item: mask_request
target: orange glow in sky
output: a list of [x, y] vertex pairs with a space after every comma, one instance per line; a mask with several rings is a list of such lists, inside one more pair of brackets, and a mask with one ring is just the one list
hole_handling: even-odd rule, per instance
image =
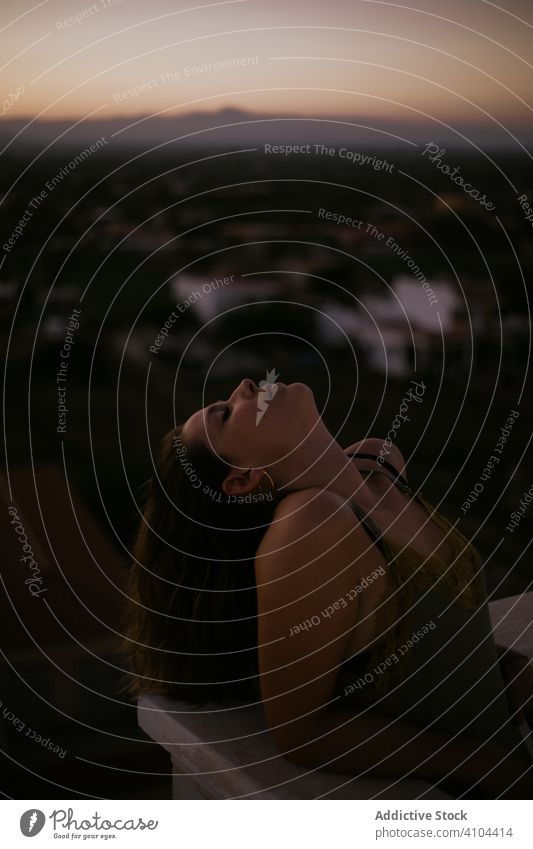
[[531, 120], [533, 45], [533, 5], [527, 0], [511, 0], [501, 7], [483, 0], [441, 2], [437, 0], [413, 0], [413, 4], [370, 0], [336, 0], [315, 3], [305, 0], [229, 0], [225, 2], [118, 0], [47, 0], [36, 2], [3, 3], [0, 12], [4, 59], [2, 120], [38, 116], [45, 120], [164, 114], [235, 107], [261, 112], [303, 115], [355, 115], [412, 119], [423, 113], [448, 121], [523, 123]]

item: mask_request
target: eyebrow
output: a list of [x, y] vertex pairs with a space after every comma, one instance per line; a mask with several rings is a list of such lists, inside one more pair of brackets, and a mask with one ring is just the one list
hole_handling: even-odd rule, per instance
[[[221, 408], [225, 406], [223, 402], [217, 402], [207, 406], [207, 411], [203, 417], [203, 420], [206, 425], [209, 420], [216, 411]], [[219, 424], [220, 427], [220, 421]]]
[[223, 402], [216, 402], [208, 407], [206, 417], [207, 421], [216, 412], [221, 409], [225, 407], [225, 403]]

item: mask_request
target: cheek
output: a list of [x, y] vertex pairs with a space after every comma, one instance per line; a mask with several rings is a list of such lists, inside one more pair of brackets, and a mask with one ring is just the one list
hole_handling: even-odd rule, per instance
[[230, 450], [231, 456], [237, 456], [242, 459], [243, 455], [249, 453], [257, 443], [258, 431], [255, 422], [256, 411], [250, 408], [246, 410], [242, 409], [234, 413], [227, 423], [226, 431], [224, 435], [223, 442]]
[[256, 429], [255, 424], [255, 420], [257, 409], [255, 406], [250, 405], [245, 407], [242, 407], [234, 413], [234, 420], [235, 432], [239, 433], [240, 436], [246, 436], [253, 437], [253, 433]]

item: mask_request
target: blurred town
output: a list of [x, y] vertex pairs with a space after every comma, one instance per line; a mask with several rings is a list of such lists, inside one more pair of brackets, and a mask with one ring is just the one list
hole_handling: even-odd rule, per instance
[[[1, 328], [6, 367], [5, 412], [7, 468], [2, 479], [6, 504], [11, 484], [20, 502], [20, 516], [42, 541], [41, 563], [49, 588], [46, 620], [34, 616], [35, 603], [16, 576], [6, 576], [19, 617], [4, 599], [6, 623], [10, 621], [4, 691], [14, 704], [29, 697], [16, 672], [26, 661], [29, 679], [38, 688], [46, 667], [50, 733], [69, 738], [57, 715], [76, 716], [86, 729], [86, 750], [80, 755], [79, 728], [73, 729], [78, 760], [71, 773], [80, 795], [97, 786], [108, 796], [115, 780], [111, 770], [89, 764], [118, 758], [117, 727], [130, 742], [124, 769], [138, 763], [148, 744], [137, 735], [134, 707], [119, 720], [100, 692], [112, 692], [121, 671], [114, 636], [130, 549], [142, 502], [142, 485], [152, 473], [153, 454], [163, 433], [203, 405], [228, 396], [244, 376], [259, 381], [273, 368], [283, 382], [302, 381], [311, 385], [327, 425], [343, 447], [368, 436], [386, 436], [410, 379], [423, 380], [428, 390], [396, 437], [412, 480], [466, 536], [471, 535], [487, 564], [488, 586], [496, 599], [528, 588], [532, 566], [521, 556], [528, 522], [505, 536], [506, 522], [533, 478], [527, 405], [532, 391], [528, 374], [533, 240], [510, 183], [532, 196], [517, 160], [500, 155], [498, 163], [456, 153], [463, 174], [496, 205], [491, 212], [418, 154], [387, 155], [392, 170], [348, 166], [340, 157], [266, 155], [262, 152], [179, 149], [166, 154], [112, 153], [102, 149], [58, 179], [77, 150], [30, 159], [4, 153], [1, 181], [4, 245], [0, 277]], [[466, 513], [460, 510], [483, 470], [511, 410], [520, 409], [511, 437], [482, 494]], [[62, 674], [51, 684], [48, 658], [67, 658], [76, 684]], [[20, 560], [12, 529], [5, 527], [10, 563]], [[7, 734], [7, 751], [17, 752], [21, 737], [14, 727]], [[152, 748], [146, 762], [164, 775], [166, 767]], [[140, 799], [162, 792], [156, 778], [152, 788], [139, 784]], [[47, 725], [41, 700], [36, 705], [36, 725]], [[118, 797], [136, 793], [132, 776]], [[32, 781], [21, 767], [19, 779], [27, 790]], [[52, 525], [57, 538], [48, 540], [42, 529]], [[69, 610], [69, 629], [61, 624], [63, 611]], [[5, 768], [19, 771], [16, 756]]]

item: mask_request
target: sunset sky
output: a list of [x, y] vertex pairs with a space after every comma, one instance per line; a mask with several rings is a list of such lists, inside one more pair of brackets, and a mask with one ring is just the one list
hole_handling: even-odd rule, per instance
[[[178, 113], [236, 107], [260, 112], [330, 116], [350, 114], [378, 118], [414, 119], [422, 112], [447, 122], [501, 123], [518, 126], [530, 123], [533, 86], [533, 3], [529, 0], [506, 0], [501, 5], [485, 0], [410, 0], [413, 5], [373, 0], [231, 0], [207, 3], [196, 0], [94, 0], [33, 2], [3, 2], [0, 10], [4, 63], [2, 88], [10, 104], [3, 103], [3, 119], [40, 117], [46, 120]], [[242, 63], [233, 68], [212, 69], [200, 67], [225, 60]]]

